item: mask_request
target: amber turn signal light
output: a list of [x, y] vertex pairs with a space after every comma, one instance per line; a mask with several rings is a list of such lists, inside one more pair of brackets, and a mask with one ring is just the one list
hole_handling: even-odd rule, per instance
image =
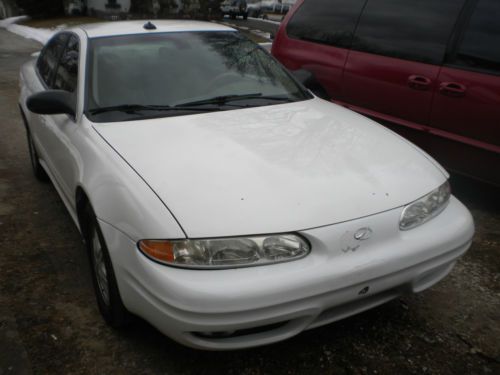
[[172, 263], [174, 261], [173, 244], [167, 241], [163, 240], [141, 240], [138, 244], [139, 248], [144, 254], [154, 259], [164, 262]]

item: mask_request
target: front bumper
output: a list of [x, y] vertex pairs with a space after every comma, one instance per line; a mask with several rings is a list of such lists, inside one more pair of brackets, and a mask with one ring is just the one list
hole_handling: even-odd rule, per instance
[[[185, 345], [201, 349], [224, 350], [258, 346], [284, 340], [304, 330], [324, 325], [384, 303], [404, 293], [421, 291], [436, 283], [450, 272], [455, 262], [470, 246], [474, 228], [471, 213], [453, 196], [447, 207], [440, 215], [417, 228], [403, 232], [397, 229], [402, 208], [347, 222], [299, 232], [312, 244], [312, 253], [301, 260], [266, 266], [224, 270], [190, 270], [168, 267], [152, 262], [137, 250], [136, 243], [106, 223], [100, 222], [110, 253], [123, 302], [130, 311], [144, 318], [168, 336]], [[353, 233], [360, 228], [371, 228], [372, 238], [362, 241], [353, 240]]]

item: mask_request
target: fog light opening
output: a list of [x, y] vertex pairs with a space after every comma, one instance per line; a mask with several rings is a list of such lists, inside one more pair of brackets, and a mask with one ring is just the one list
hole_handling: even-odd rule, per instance
[[230, 337], [234, 335], [235, 331], [217, 331], [213, 332], [196, 332], [196, 335], [207, 338], [225, 338]]

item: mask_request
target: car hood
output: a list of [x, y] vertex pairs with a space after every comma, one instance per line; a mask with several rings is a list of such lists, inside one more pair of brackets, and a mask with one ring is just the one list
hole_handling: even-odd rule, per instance
[[147, 120], [93, 124], [96, 130], [145, 181], [171, 211], [189, 237], [195, 238], [297, 231], [336, 223], [374, 214], [404, 205], [428, 193], [446, 180], [446, 176], [436, 163], [415, 146], [367, 118], [336, 105], [317, 98], [301, 102]]

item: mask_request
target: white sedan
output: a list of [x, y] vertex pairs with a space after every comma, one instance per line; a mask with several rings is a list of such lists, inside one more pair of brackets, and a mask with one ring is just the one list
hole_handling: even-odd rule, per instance
[[31, 161], [37, 179], [51, 179], [87, 244], [98, 305], [105, 320], [113, 326], [124, 326], [134, 314], [145, 319], [171, 338], [190, 347], [217, 350], [244, 348], [272, 343], [373, 307], [406, 293], [422, 291], [445, 277], [471, 244], [474, 228], [470, 212], [451, 194], [446, 171], [423, 151], [387, 129], [351, 111], [314, 96], [264, 50], [231, 28], [211, 23], [184, 21], [134, 21], [87, 25], [60, 32], [49, 41], [37, 59], [27, 62], [20, 71], [20, 107], [27, 131]]

